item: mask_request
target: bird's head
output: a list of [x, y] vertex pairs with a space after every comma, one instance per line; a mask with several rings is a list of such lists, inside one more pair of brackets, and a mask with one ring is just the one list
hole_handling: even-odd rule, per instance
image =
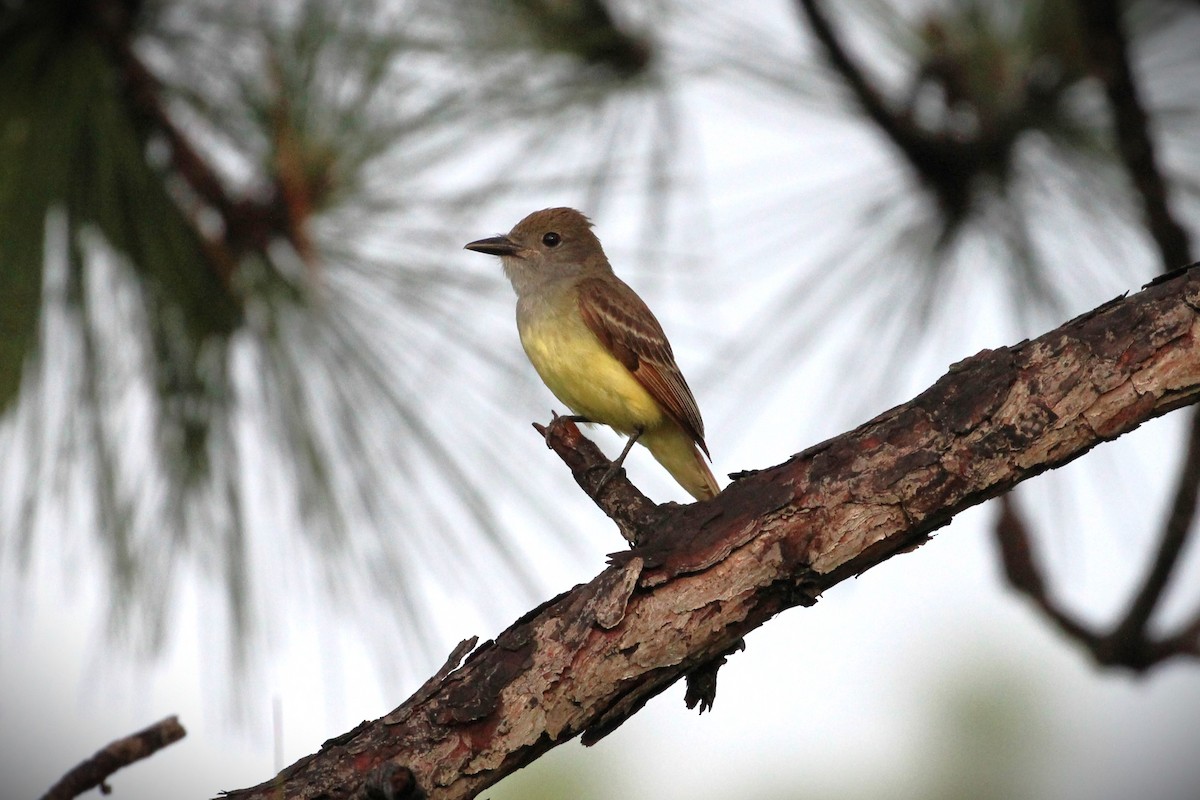
[[587, 217], [575, 209], [562, 207], [539, 210], [526, 216], [507, 234], [474, 241], [465, 245], [465, 249], [501, 257], [505, 272], [519, 295], [527, 289], [549, 282], [592, 274], [610, 269], [607, 259]]

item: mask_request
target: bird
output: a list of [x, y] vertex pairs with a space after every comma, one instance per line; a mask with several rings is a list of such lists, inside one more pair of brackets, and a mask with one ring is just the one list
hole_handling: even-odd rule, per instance
[[634, 290], [616, 276], [588, 217], [574, 208], [558, 207], [534, 211], [515, 225], [509, 233], [467, 243], [464, 249], [500, 257], [503, 270], [517, 295], [516, 316], [519, 338], [529, 360], [549, 390], [575, 414], [577, 421], [604, 424], [629, 438], [620, 456], [602, 479], [601, 486], [621, 466], [634, 443], [641, 443], [680, 485], [696, 500], [712, 499], [721, 489], [704, 458], [709, 457], [701, 414], [693, 394], [677, 364], [670, 344], [658, 320]]

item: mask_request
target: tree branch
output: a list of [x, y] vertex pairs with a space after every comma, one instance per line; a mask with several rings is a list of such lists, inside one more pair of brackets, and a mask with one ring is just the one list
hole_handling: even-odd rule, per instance
[[1133, 649], [1117, 647], [1113, 657], [1126, 663], [1136, 659], [1139, 640], [1145, 642], [1147, 626], [1152, 615], [1168, 585], [1188, 538], [1197, 507], [1197, 491], [1200, 486], [1200, 417], [1193, 413], [1183, 464], [1180, 469], [1174, 498], [1159, 541], [1159, 546], [1148, 572], [1124, 619], [1119, 623], [1112, 635], [1115, 645], [1128, 641]]
[[164, 719], [130, 736], [114, 741], [88, 759], [72, 769], [43, 796], [41, 800], [70, 800], [98, 786], [104, 794], [109, 793], [104, 781], [118, 770], [150, 756], [159, 750], [183, 738], [187, 734], [175, 716]]
[[305, 220], [296, 218], [287, 203], [294, 198], [278, 180], [272, 181], [269, 196], [262, 200], [232, 197], [214, 168], [173, 121], [163, 101], [164, 88], [133, 49], [134, 22], [129, 3], [122, 0], [89, 0], [98, 35], [123, 76], [125, 101], [143, 128], [160, 135], [168, 146], [171, 167], [205, 206], [219, 216], [222, 230], [219, 238], [205, 234], [197, 220], [197, 209], [182, 208], [202, 244], [206, 257], [223, 284], [228, 288], [240, 260], [248, 253], [266, 253], [274, 239], [285, 238], [302, 254], [310, 254], [304, 228]]
[[638, 489], [628, 481], [623, 469], [601, 487], [600, 483], [612, 464], [598, 447], [582, 435], [577, 426], [570, 418], [556, 415], [546, 427], [534, 422], [534, 427], [545, 439], [547, 446], [558, 454], [571, 470], [577, 483], [608, 517], [616, 523], [621, 534], [633, 547], [639, 544], [646, 535], [664, 521], [667, 511], [651, 501]]
[[1171, 572], [1162, 572], [1162, 556], [1156, 558], [1150, 574], [1158, 576], [1158, 580], [1149, 580], [1135, 599], [1125, 617], [1108, 632], [1101, 632], [1081, 623], [1051, 597], [1033, 557], [1027, 523], [1020, 514], [1012, 494], [1000, 497], [1001, 511], [995, 530], [1007, 579], [1011, 586], [1024, 594], [1070, 639], [1085, 647], [1099, 665], [1127, 667], [1136, 672], [1144, 672], [1164, 661], [1177, 656], [1200, 657], [1200, 614], [1172, 635], [1152, 637], [1147, 630], [1147, 622]]
[[1113, 117], [1115, 139], [1118, 151], [1143, 205], [1147, 228], [1159, 251], [1164, 271], [1168, 271], [1193, 261], [1188, 234], [1169, 209], [1167, 184], [1162, 175], [1149, 129], [1150, 121], [1142, 103], [1129, 60], [1129, 49], [1121, 24], [1121, 4], [1115, 0], [1082, 0], [1078, 5], [1090, 59], [1104, 86]]
[[470, 655], [463, 665], [379, 720], [364, 723], [261, 785], [229, 794], [235, 798], [380, 797], [400, 777], [408, 790], [446, 799], [471, 797], [553, 747], [580, 734], [586, 745], [606, 735], [680, 677], [734, 649], [740, 638], [786, 608], [811, 604], [828, 588], [922, 542], [960, 512], [1139, 426], [1144, 421], [1200, 399], [1200, 271], [1182, 271], [1130, 297], [1119, 298], [1032, 341], [981, 353], [956, 364], [929, 390], [850, 432], [817, 445], [768, 470], [741, 474], [718, 498], [685, 506], [661, 505], [664, 517], [633, 549], [612, 555], [610, 567], [592, 580], [534, 609]]
[[[1186, 450], [1172, 502], [1151, 567], [1123, 619], [1109, 632], [1101, 634], [1084, 627], [1051, 600], [1036, 568], [1026, 528], [1011, 501], [1004, 503], [996, 531], [1010, 584], [1028, 596], [1066, 634], [1088, 648], [1099, 663], [1126, 666], [1139, 672], [1177, 654], [1195, 655], [1198, 647], [1196, 634], [1185, 628], [1177, 635], [1156, 640], [1148, 634], [1148, 623], [1163, 595], [1189, 537], [1200, 494], [1200, 415], [1192, 414]], [[1188, 235], [1169, 209], [1167, 185], [1159, 167], [1149, 125], [1129, 61], [1129, 47], [1122, 29], [1120, 4], [1114, 0], [1088, 0], [1078, 5], [1090, 59], [1103, 83], [1112, 113], [1117, 149], [1143, 205], [1146, 227], [1159, 251], [1163, 269], [1169, 271], [1192, 260]]]
[[863, 111], [914, 164], [924, 160], [922, 137], [906, 118], [891, 109], [883, 96], [849, 54], [816, 0], [798, 0], [798, 6], [812, 32], [824, 51], [829, 65], [844, 81]]
[[934, 193], [944, 211], [956, 222], [965, 216], [971, 204], [971, 182], [988, 159], [1002, 159], [1016, 131], [1006, 129], [999, 135], [991, 133], [986, 137], [957, 139], [922, 129], [907, 111], [894, 109], [849, 53], [817, 0], [797, 0], [798, 8], [824, 52], [827, 63], [847, 86], [865, 115], [879, 128], [912, 168], [918, 179]]

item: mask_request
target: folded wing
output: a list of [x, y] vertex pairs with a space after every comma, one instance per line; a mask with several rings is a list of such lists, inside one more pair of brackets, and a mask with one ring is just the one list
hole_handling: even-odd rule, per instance
[[675, 361], [671, 347], [660, 325], [650, 310], [631, 288], [613, 276], [607, 279], [587, 278], [579, 284], [579, 309], [584, 322], [606, 348], [625, 366], [666, 412], [692, 439], [708, 457], [703, 424], [696, 401]]

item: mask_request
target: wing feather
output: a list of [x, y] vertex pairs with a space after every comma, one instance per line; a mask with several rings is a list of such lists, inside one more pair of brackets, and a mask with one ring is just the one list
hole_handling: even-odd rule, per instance
[[704, 439], [704, 427], [696, 401], [676, 362], [670, 345], [659, 323], [650, 310], [631, 288], [614, 276], [606, 279], [588, 278], [579, 283], [579, 309], [584, 322], [606, 348], [625, 366], [666, 412], [686, 432], [705, 454], [709, 455]]

